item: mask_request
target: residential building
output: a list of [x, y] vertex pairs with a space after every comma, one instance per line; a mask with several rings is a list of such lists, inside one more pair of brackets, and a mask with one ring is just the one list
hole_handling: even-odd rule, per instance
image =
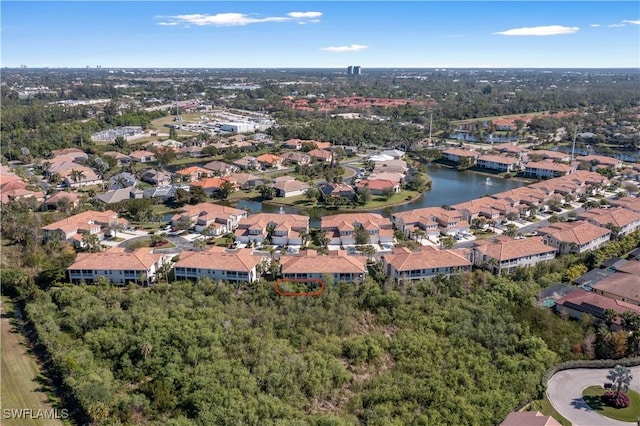
[[80, 202], [80, 198], [79, 194], [75, 192], [71, 192], [59, 191], [44, 201], [42, 205], [42, 209], [47, 210], [55, 210], [59, 208], [60, 203], [66, 203], [70, 208], [74, 208], [78, 206]]
[[[577, 289], [562, 298], [556, 301], [555, 310], [559, 313], [566, 313], [570, 318], [581, 319], [583, 315], [588, 314], [603, 322], [607, 319], [607, 310], [611, 310], [620, 315], [628, 311], [634, 312], [640, 315], [640, 306], [603, 296], [594, 292], [588, 291], [581, 289]], [[614, 320], [613, 328], [621, 329], [619, 317]]]
[[476, 164], [477, 160], [481, 154], [475, 150], [471, 150], [458, 148], [450, 148], [442, 152], [444, 159], [455, 163], [459, 163], [464, 159], [469, 159], [469, 165], [472, 166]]
[[600, 295], [636, 305], [640, 305], [640, 262], [636, 260], [631, 260], [623, 265], [616, 267], [614, 273], [593, 284], [591, 287], [595, 293]]
[[472, 223], [473, 219], [480, 217], [482, 217], [490, 221], [500, 222], [510, 213], [520, 213], [520, 208], [511, 206], [513, 205], [509, 201], [502, 199], [497, 199], [487, 196], [457, 204], [451, 206], [451, 208], [462, 213], [465, 221]]
[[623, 236], [640, 229], [640, 214], [620, 207], [609, 209], [591, 209], [578, 215], [578, 219], [585, 220], [599, 226], [608, 228], [614, 231], [614, 236], [617, 237]]
[[351, 200], [355, 198], [355, 192], [354, 188], [350, 185], [342, 183], [334, 183], [328, 182], [323, 184], [319, 187], [320, 191], [327, 197], [340, 197], [345, 198]]
[[242, 170], [256, 170], [260, 168], [260, 165], [256, 157], [251, 156], [247, 155], [235, 161], [234, 161], [233, 165]]
[[307, 153], [310, 157], [318, 161], [330, 163], [333, 159], [333, 155], [331, 151], [320, 149], [313, 149]]
[[326, 279], [329, 275], [335, 283], [342, 282], [351, 283], [358, 282], [362, 282], [366, 273], [366, 256], [345, 255], [344, 250], [338, 250], [336, 254], [322, 255], [318, 255], [315, 250], [306, 250], [295, 256], [280, 256], [281, 274], [282, 278], [294, 280], [297, 279]]
[[278, 168], [282, 166], [282, 158], [276, 155], [270, 154], [263, 154], [259, 156], [258, 155], [257, 160], [263, 167], [267, 167]]
[[385, 195], [388, 191], [392, 194], [400, 192], [401, 188], [399, 183], [390, 180], [382, 179], [363, 179], [356, 184], [356, 188], [367, 188], [374, 195]]
[[611, 239], [611, 230], [593, 224], [585, 221], [577, 221], [564, 223], [560, 222], [538, 229], [538, 234], [544, 236], [544, 241], [551, 246], [556, 247], [561, 254], [570, 253], [582, 253], [594, 250], [606, 244]]
[[525, 164], [524, 176], [533, 177], [545, 178], [563, 176], [575, 172], [575, 167], [568, 164], [558, 163], [551, 161], [544, 160], [536, 162], [531, 161]]
[[516, 268], [530, 266], [555, 258], [556, 248], [555, 248], [544, 243], [542, 237], [533, 237], [519, 240], [504, 236], [500, 236], [493, 239], [478, 240], [474, 242], [472, 249], [472, 257], [473, 263], [477, 266], [485, 266], [490, 268], [494, 273], [513, 272]]
[[560, 151], [544, 150], [534, 150], [529, 152], [528, 156], [529, 158], [536, 157], [540, 158], [544, 160], [550, 159], [548, 160], [563, 162], [567, 162], [567, 163], [571, 161], [571, 155]]
[[390, 150], [385, 150], [380, 153], [382, 155], [386, 155], [391, 157], [396, 160], [400, 160], [405, 154], [405, 152], [400, 150], [394, 149]]
[[95, 234], [101, 241], [106, 234], [110, 234], [112, 230], [121, 227], [126, 227], [129, 223], [124, 219], [119, 219], [116, 212], [109, 210], [102, 212], [90, 210], [50, 224], [42, 228], [44, 239], [58, 238], [62, 241], [71, 241], [78, 247], [82, 247], [82, 233]]
[[232, 165], [224, 162], [215, 160], [208, 163], [203, 166], [203, 168], [207, 169], [213, 172], [217, 176], [227, 176], [230, 174], [239, 171], [238, 167]]
[[371, 213], [349, 213], [321, 217], [321, 230], [327, 232], [330, 239], [330, 244], [337, 245], [349, 245], [356, 244], [355, 235], [356, 229], [361, 227], [368, 233], [371, 244], [382, 243], [392, 243], [394, 240], [393, 231], [393, 227], [390, 219], [384, 217], [379, 214]]
[[241, 219], [235, 232], [235, 239], [243, 243], [254, 242], [263, 242], [267, 237], [271, 237], [271, 242], [275, 245], [302, 245], [303, 241], [303, 237], [309, 233], [309, 217], [305, 216], [292, 214], [264, 213], [257, 213]]
[[204, 251], [188, 251], [182, 252], [179, 259], [174, 266], [174, 271], [176, 280], [196, 280], [201, 277], [207, 277], [213, 280], [227, 281], [232, 282], [254, 282], [259, 279], [258, 265], [267, 260], [260, 256], [254, 255], [252, 250], [243, 248], [239, 249], [231, 250], [216, 246], [214, 246]]
[[302, 148], [303, 144], [305, 141], [298, 139], [290, 139], [288, 140], [283, 142], [282, 145], [283, 147], [288, 149], [299, 150]]
[[286, 152], [281, 155], [284, 164], [290, 164], [304, 166], [302, 165], [307, 165], [311, 163], [311, 158], [309, 155], [299, 152]]
[[135, 188], [129, 187], [111, 190], [104, 193], [96, 195], [96, 199], [106, 204], [112, 204], [127, 200], [143, 198], [144, 194], [142, 190]]
[[191, 182], [215, 176], [215, 172], [212, 170], [203, 167], [193, 166], [187, 168], [181, 169], [175, 172], [182, 182]]
[[623, 164], [622, 160], [606, 156], [600, 155], [589, 155], [587, 156], [580, 156], [576, 158], [576, 161], [581, 164], [585, 164], [590, 166], [592, 171], [594, 171], [600, 167], [610, 167], [616, 169], [621, 169]]
[[293, 179], [283, 180], [276, 181], [272, 185], [276, 192], [276, 197], [284, 197], [284, 198], [297, 196], [304, 195], [305, 193], [310, 187], [309, 185], [303, 182]]
[[408, 165], [404, 160], [396, 159], [387, 160], [375, 162], [374, 166], [373, 173], [384, 173], [382, 172], [391, 173], [396, 173], [406, 175], [410, 169]]
[[483, 155], [477, 158], [477, 166], [501, 172], [509, 172], [521, 170], [520, 169], [521, 164], [520, 159], [516, 158], [494, 155]]
[[140, 248], [132, 252], [125, 252], [123, 247], [114, 247], [105, 251], [96, 253], [78, 253], [74, 263], [67, 268], [68, 277], [71, 283], [77, 284], [83, 282], [92, 283], [100, 277], [104, 277], [114, 284], [126, 284], [132, 282], [139, 284], [148, 285], [156, 281], [157, 272], [165, 265], [170, 263], [170, 255], [155, 254], [151, 248]]
[[616, 207], [621, 207], [634, 212], [640, 213], [640, 198], [631, 196], [608, 200], [610, 205]]
[[196, 205], [187, 205], [183, 207], [182, 212], [177, 214], [172, 217], [172, 223], [175, 227], [179, 221], [187, 221], [195, 225], [195, 232], [202, 232], [207, 229], [209, 230], [209, 235], [222, 235], [229, 232], [233, 232], [237, 228], [240, 221], [248, 217], [247, 211], [217, 204], [209, 203], [201, 203]]
[[241, 189], [247, 190], [252, 189], [261, 184], [268, 184], [270, 181], [267, 179], [254, 175], [247, 173], [232, 173], [229, 177], [235, 181]]
[[551, 416], [547, 416], [538, 411], [525, 411], [521, 412], [513, 412], [509, 413], [503, 422], [498, 426], [561, 426], [561, 424]]
[[155, 185], [170, 185], [172, 182], [172, 173], [162, 170], [149, 169], [141, 171], [141, 180], [148, 183]]
[[[418, 239], [423, 236], [430, 238], [435, 237], [443, 233], [452, 235], [461, 232], [469, 230], [469, 223], [464, 218], [464, 213], [457, 210], [449, 210], [439, 207], [431, 207], [410, 210], [403, 212], [398, 212], [391, 215], [391, 219], [395, 229], [409, 236], [415, 237]], [[424, 232], [423, 235], [420, 231]]]
[[63, 169], [58, 169], [57, 173], [62, 177], [64, 182], [68, 187], [75, 188], [92, 185], [101, 185], [103, 181], [94, 170], [88, 167], [72, 163], [72, 167], [66, 167]]
[[205, 193], [209, 196], [214, 196], [220, 192], [225, 182], [229, 182], [234, 186], [234, 190], [237, 189], [237, 185], [235, 181], [229, 176], [224, 176], [222, 177], [215, 177], [207, 178], [192, 182], [190, 186], [198, 186], [202, 187]]
[[129, 156], [134, 162], [148, 163], [149, 162], [155, 162], [156, 160], [155, 154], [149, 151], [145, 150], [137, 150], [130, 153]]
[[441, 250], [430, 246], [423, 247], [418, 251], [412, 251], [406, 247], [396, 249], [389, 255], [385, 254], [382, 258], [386, 268], [387, 276], [397, 282], [402, 282], [432, 278], [439, 275], [444, 275], [449, 276], [458, 272], [467, 272], [471, 271], [472, 264], [463, 251], [459, 250]]

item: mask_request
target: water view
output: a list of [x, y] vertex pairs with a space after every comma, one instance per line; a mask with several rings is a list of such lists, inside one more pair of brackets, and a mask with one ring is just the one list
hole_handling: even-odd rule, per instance
[[[526, 185], [521, 181], [491, 176], [490, 177], [469, 171], [458, 171], [454, 169], [433, 166], [427, 168], [427, 173], [432, 181], [432, 187], [430, 191], [424, 192], [422, 197], [409, 203], [391, 207], [394, 212], [405, 211], [413, 209], [446, 205], [451, 205], [512, 189]], [[283, 207], [246, 200], [238, 201], [237, 207], [253, 212], [277, 213], [281, 211], [289, 213], [301, 213], [300, 209], [293, 207]]]

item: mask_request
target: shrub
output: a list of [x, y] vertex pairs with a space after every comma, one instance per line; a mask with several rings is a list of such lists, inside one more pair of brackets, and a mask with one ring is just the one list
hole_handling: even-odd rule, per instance
[[623, 392], [619, 392], [611, 391], [605, 393], [602, 397], [603, 402], [607, 405], [618, 409], [625, 408], [629, 406], [631, 402], [629, 396]]

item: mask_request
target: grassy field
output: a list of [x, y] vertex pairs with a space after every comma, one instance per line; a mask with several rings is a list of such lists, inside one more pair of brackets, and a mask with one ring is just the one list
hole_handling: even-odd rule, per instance
[[486, 121], [500, 119], [504, 119], [522, 117], [533, 117], [542, 115], [550, 113], [546, 111], [544, 112], [524, 113], [520, 114], [516, 114], [497, 116], [482, 117], [478, 118], [462, 120], [453, 121], [450, 123], [454, 124], [467, 123], [482, 121]]
[[[164, 124], [174, 123], [175, 115], [167, 115], [169, 116], [162, 117], [152, 121], [150, 124], [149, 128], [157, 131], [168, 132], [168, 128]], [[180, 114], [184, 121], [196, 121], [204, 114], [198, 113], [193, 113], [189, 114]], [[186, 133], [193, 134], [189, 132], [181, 131], [182, 133]]]
[[606, 405], [602, 402], [601, 397], [606, 391], [600, 386], [592, 386], [585, 389], [582, 395], [585, 402], [593, 409], [604, 416], [617, 420], [629, 422], [637, 422], [640, 418], [640, 394], [634, 391], [630, 390], [627, 393], [631, 400], [631, 404], [629, 407], [622, 409], [617, 409]]
[[[33, 356], [28, 353], [22, 336], [14, 331], [10, 320], [13, 316], [13, 307], [7, 297], [0, 298], [2, 316], [1, 321], [1, 380], [0, 405], [2, 409], [2, 425], [13, 425], [26, 426], [33, 425], [61, 425], [65, 424], [60, 420], [36, 418], [39, 410], [48, 410], [46, 414], [51, 414], [54, 408], [48, 396], [42, 389], [46, 390], [46, 380], [40, 371]], [[5, 409], [31, 409], [32, 413], [25, 418], [19, 419], [5, 419]], [[62, 415], [62, 411], [58, 408], [57, 414]]]

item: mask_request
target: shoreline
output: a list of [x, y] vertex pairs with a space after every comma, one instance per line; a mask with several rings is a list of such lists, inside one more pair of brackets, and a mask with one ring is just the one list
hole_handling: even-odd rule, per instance
[[[482, 176], [493, 177], [506, 180], [512, 180], [522, 182], [527, 184], [531, 184], [537, 182], [537, 179], [532, 179], [521, 177], [514, 176], [512, 177], [505, 177], [495, 173], [488, 172], [476, 170], [472, 168], [467, 169], [463, 170], [457, 170], [457, 168], [447, 164], [441, 163], [432, 162], [432, 164], [437, 164], [439, 168], [445, 168], [462, 172], [464, 171], [480, 175]], [[428, 171], [426, 174], [428, 175]]]

